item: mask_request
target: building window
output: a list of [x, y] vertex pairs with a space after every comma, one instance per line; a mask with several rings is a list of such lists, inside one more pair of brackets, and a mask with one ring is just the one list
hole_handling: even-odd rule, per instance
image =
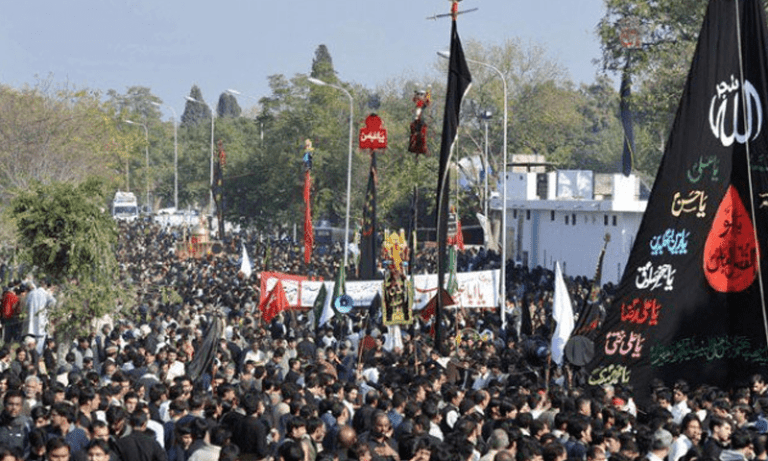
[[569, 216], [567, 215], [564, 216], [565, 224], [568, 225], [569, 223]]
[[612, 216], [612, 226], [617, 226], [617, 216], [613, 215], [615, 216]]
[[576, 213], [572, 214], [572, 225], [574, 225], [575, 226], [577, 222], [576, 214], [574, 214]]
[[[517, 210], [515, 209], [513, 209], [513, 219], [517, 219]], [[607, 222], [606, 223], [607, 225]]]
[[555, 219], [555, 212], [553, 209], [551, 212], [551, 221], [554, 221]]
[[529, 220], [531, 219], [531, 212], [530, 210], [526, 210], [526, 219]]
[[608, 226], [609, 222], [608, 222], [609, 220], [608, 215], [604, 215], [604, 225], [607, 226]]

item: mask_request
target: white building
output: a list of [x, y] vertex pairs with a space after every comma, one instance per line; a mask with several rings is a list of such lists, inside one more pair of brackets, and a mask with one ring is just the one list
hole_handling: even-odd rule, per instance
[[[621, 174], [597, 175], [590, 171], [566, 170], [544, 173], [507, 171], [507, 257], [529, 267], [541, 266], [554, 270], [556, 260], [560, 261], [565, 275], [594, 277], [598, 257], [606, 234], [610, 235], [603, 266], [602, 283], [617, 283], [621, 278], [647, 203], [647, 190], [636, 176], [625, 177]], [[501, 210], [501, 197], [495, 197], [490, 204], [497, 213]]]

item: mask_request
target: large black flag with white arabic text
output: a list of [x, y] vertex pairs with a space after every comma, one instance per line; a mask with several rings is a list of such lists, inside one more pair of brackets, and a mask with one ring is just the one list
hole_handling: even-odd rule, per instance
[[650, 379], [661, 378], [668, 386], [678, 379], [686, 379], [690, 384], [710, 383], [727, 389], [755, 372], [768, 370], [765, 276], [768, 233], [768, 128], [766, 122], [768, 95], [768, 61], [766, 57], [766, 23], [760, 0], [710, 0], [690, 71], [648, 204], [615, 299], [595, 343], [596, 357], [588, 367], [590, 385], [631, 384], [640, 397], [648, 398]]

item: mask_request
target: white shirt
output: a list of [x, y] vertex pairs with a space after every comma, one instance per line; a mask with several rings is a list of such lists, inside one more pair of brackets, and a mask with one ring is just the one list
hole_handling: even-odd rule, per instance
[[675, 424], [680, 425], [685, 415], [691, 412], [691, 411], [687, 404], [687, 399], [679, 402], [672, 406], [671, 411]]
[[686, 454], [693, 445], [692, 441], [684, 434], [680, 434], [675, 440], [671, 446], [667, 459], [669, 461], [677, 461]]

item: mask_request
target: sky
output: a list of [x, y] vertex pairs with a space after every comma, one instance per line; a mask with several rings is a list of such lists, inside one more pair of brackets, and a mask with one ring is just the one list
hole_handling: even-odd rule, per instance
[[[60, 85], [123, 93], [131, 86], [145, 86], [181, 115], [192, 84], [200, 86], [205, 101], [215, 106], [220, 94], [230, 88], [240, 91], [239, 104], [244, 108], [253, 107], [258, 99], [269, 95], [268, 76], [278, 74], [289, 76], [309, 73], [316, 48], [321, 44], [327, 45], [340, 80], [357, 83], [372, 89], [389, 80], [403, 77], [416, 78], [432, 75], [437, 51], [449, 49], [450, 19], [427, 20], [427, 16], [450, 11], [450, 0], [330, 0], [325, 2], [304, 0], [222, 0], [214, 1], [146, 0], [42, 0], [33, 2], [5, 2], [0, 20], [0, 84], [18, 88], [47, 80]], [[603, 0], [549, 0], [537, 2], [506, 0], [464, 0], [459, 7], [480, 9], [459, 17], [458, 28], [462, 41], [476, 40], [490, 46], [513, 38], [546, 46], [549, 57], [563, 64], [576, 84], [593, 82], [598, 68], [591, 62], [601, 54], [595, 28], [604, 11]]]

